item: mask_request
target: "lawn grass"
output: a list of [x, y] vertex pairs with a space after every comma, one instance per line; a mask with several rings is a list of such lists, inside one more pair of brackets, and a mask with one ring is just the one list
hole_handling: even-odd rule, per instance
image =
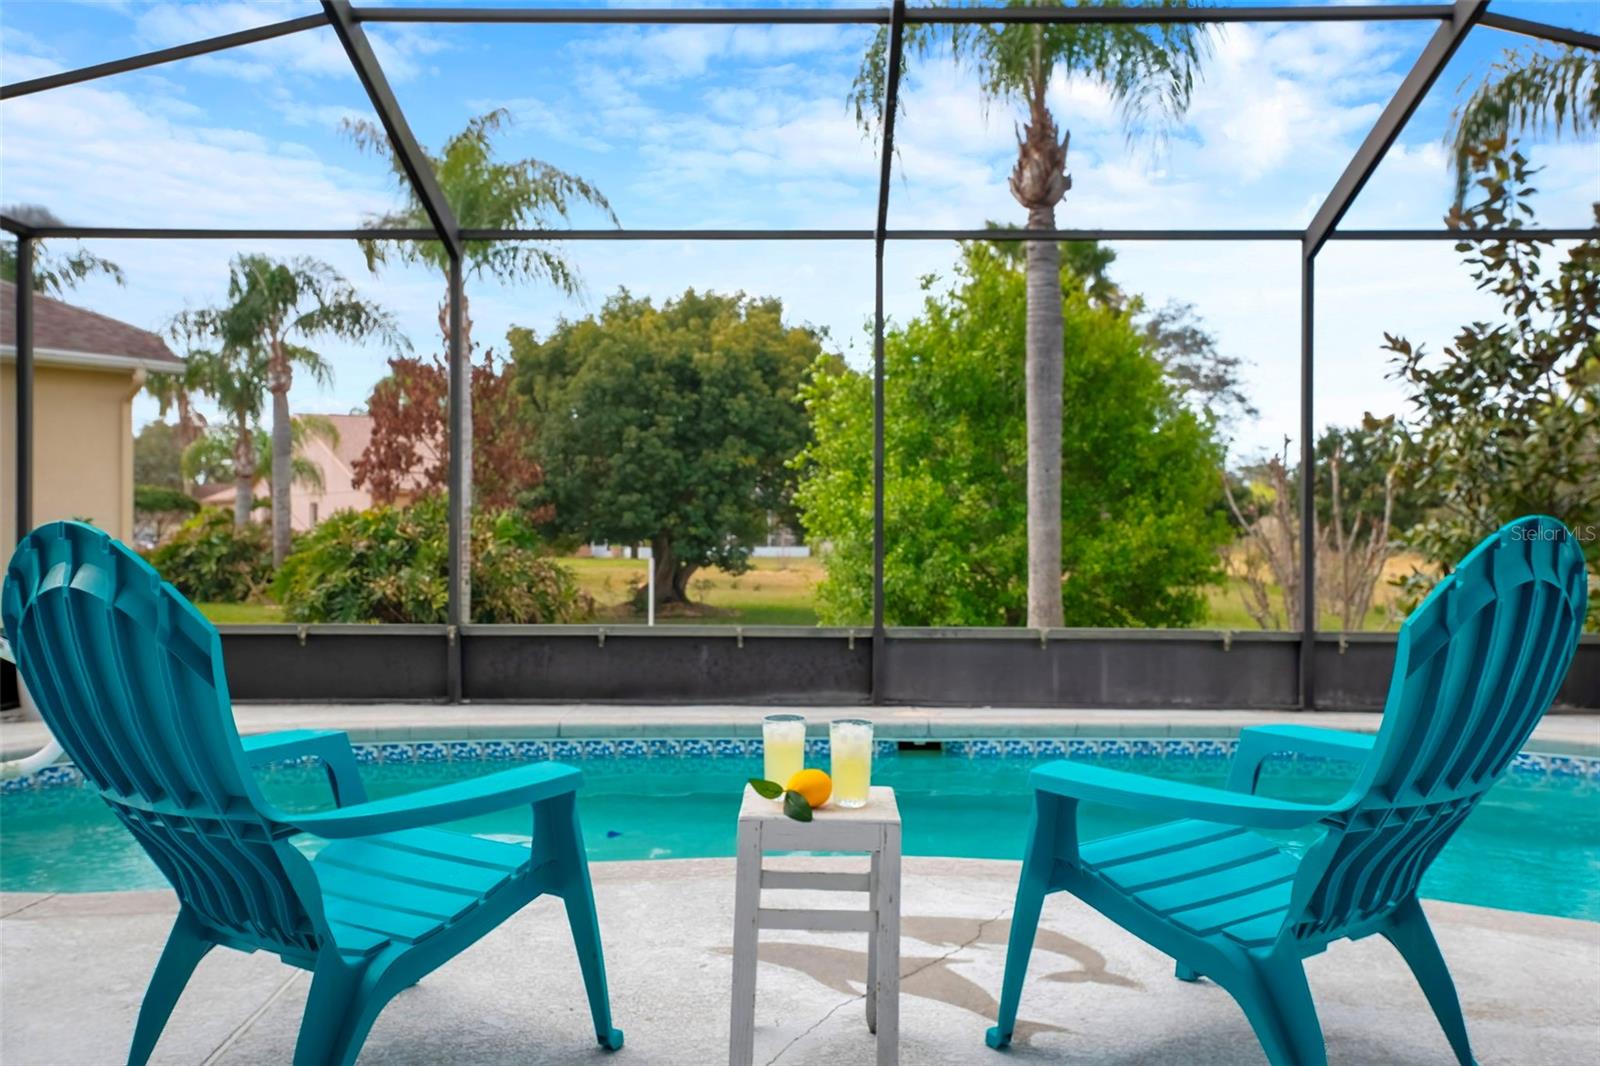
[[243, 603], [239, 604], [227, 603], [203, 602], [195, 605], [211, 622], [218, 624], [271, 624], [284, 622], [283, 607], [269, 603]]
[[[819, 623], [813, 600], [816, 585], [827, 575], [819, 558], [752, 558], [750, 570], [737, 576], [718, 569], [700, 569], [690, 581], [691, 596], [702, 609], [684, 613], [670, 610], [658, 613], [657, 624], [815, 626]], [[564, 557], [558, 561], [573, 572], [581, 588], [596, 600], [598, 622], [643, 623], [646, 615], [632, 607], [633, 590], [645, 581], [647, 560]], [[1230, 576], [1223, 584], [1206, 590], [1208, 613], [1194, 628], [1243, 631], [1255, 631], [1261, 628], [1244, 607], [1244, 581]], [[196, 605], [212, 621], [219, 624], [284, 623], [282, 607], [269, 603], [203, 603]], [[1391, 561], [1378, 588], [1363, 628], [1370, 631], [1395, 630], [1399, 619], [1387, 610], [1396, 593], [1387, 583], [1388, 577], [1408, 571], [1415, 560], [1402, 555]], [[1322, 611], [1321, 629], [1336, 632], [1341, 629], [1336, 615]], [[1297, 629], [1297, 620], [1285, 620], [1287, 629]], [[1274, 587], [1274, 602], [1282, 604]]]
[[[657, 624], [797, 625], [814, 627], [818, 622], [813, 600], [815, 586], [826, 574], [816, 558], [752, 558], [750, 570], [738, 576], [713, 568], [699, 570], [690, 580], [690, 598], [710, 610], [683, 615], [672, 612], [658, 613]], [[645, 614], [631, 605], [634, 590], [646, 581], [648, 560], [567, 557], [558, 560], [574, 572], [581, 588], [595, 598], [600, 619], [630, 623], [645, 622]]]

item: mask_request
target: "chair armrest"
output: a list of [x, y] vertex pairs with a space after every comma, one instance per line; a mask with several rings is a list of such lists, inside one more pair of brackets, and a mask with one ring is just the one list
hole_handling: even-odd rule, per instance
[[252, 768], [274, 761], [312, 756], [322, 761], [328, 773], [336, 804], [340, 806], [363, 803], [368, 799], [346, 732], [341, 731], [303, 729], [241, 737], [245, 755]]
[[1376, 735], [1349, 732], [1316, 727], [1293, 725], [1249, 727], [1241, 731], [1237, 748], [1230, 767], [1227, 788], [1236, 792], [1253, 793], [1257, 786], [1262, 764], [1274, 754], [1287, 752], [1359, 763], [1365, 761], [1374, 746]]
[[274, 812], [275, 819], [300, 830], [329, 838], [361, 837], [378, 833], [430, 826], [531, 804], [576, 791], [581, 782], [581, 772], [573, 767], [553, 762], [541, 762], [398, 796], [325, 811], [305, 813]]
[[1314, 824], [1342, 809], [1332, 804], [1305, 804], [1145, 776], [1061, 759], [1034, 769], [1029, 780], [1034, 788], [1070, 798], [1175, 818], [1190, 818], [1261, 829], [1288, 829]]

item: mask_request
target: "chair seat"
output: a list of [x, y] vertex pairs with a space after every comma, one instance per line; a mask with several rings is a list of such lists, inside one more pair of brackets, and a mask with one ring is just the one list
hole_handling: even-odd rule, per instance
[[459, 921], [518, 874], [525, 872], [531, 863], [531, 851], [527, 847], [442, 829], [425, 828], [329, 842], [312, 864], [324, 893], [324, 911], [341, 954], [369, 956], [393, 943], [414, 944]]
[[1179, 820], [1086, 843], [1080, 850], [1081, 866], [1163, 919], [1198, 937], [1224, 936], [1248, 948], [1273, 942], [1283, 925], [1299, 860], [1268, 838], [1251, 831], [1227, 825], [1194, 820]]

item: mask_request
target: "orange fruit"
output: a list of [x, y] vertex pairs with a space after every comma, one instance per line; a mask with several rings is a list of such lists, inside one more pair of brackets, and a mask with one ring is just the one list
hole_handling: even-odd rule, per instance
[[786, 789], [800, 794], [813, 809], [823, 806], [831, 796], [832, 784], [829, 775], [820, 769], [806, 768], [795, 773], [786, 784]]

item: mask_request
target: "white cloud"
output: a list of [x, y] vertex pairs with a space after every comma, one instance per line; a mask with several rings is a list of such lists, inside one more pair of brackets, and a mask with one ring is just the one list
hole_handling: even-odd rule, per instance
[[615, 66], [625, 64], [630, 78], [643, 82], [669, 82], [715, 74], [723, 63], [771, 64], [784, 59], [836, 52], [846, 41], [865, 40], [859, 28], [827, 26], [676, 26], [661, 28], [631, 27], [608, 27], [606, 32], [573, 46], [574, 54], [600, 60]]
[[[318, 28], [183, 61], [198, 70], [256, 83], [272, 82], [288, 71], [315, 77], [356, 78], [349, 58], [331, 28]], [[231, 33], [315, 12], [317, 8], [310, 5], [292, 10], [283, 5], [217, 3], [206, 5], [164, 3], [142, 10], [135, 20], [135, 34], [151, 47], [164, 47]], [[422, 72], [422, 59], [446, 48], [446, 42], [409, 23], [367, 29], [377, 59], [391, 83], [408, 81]]]

